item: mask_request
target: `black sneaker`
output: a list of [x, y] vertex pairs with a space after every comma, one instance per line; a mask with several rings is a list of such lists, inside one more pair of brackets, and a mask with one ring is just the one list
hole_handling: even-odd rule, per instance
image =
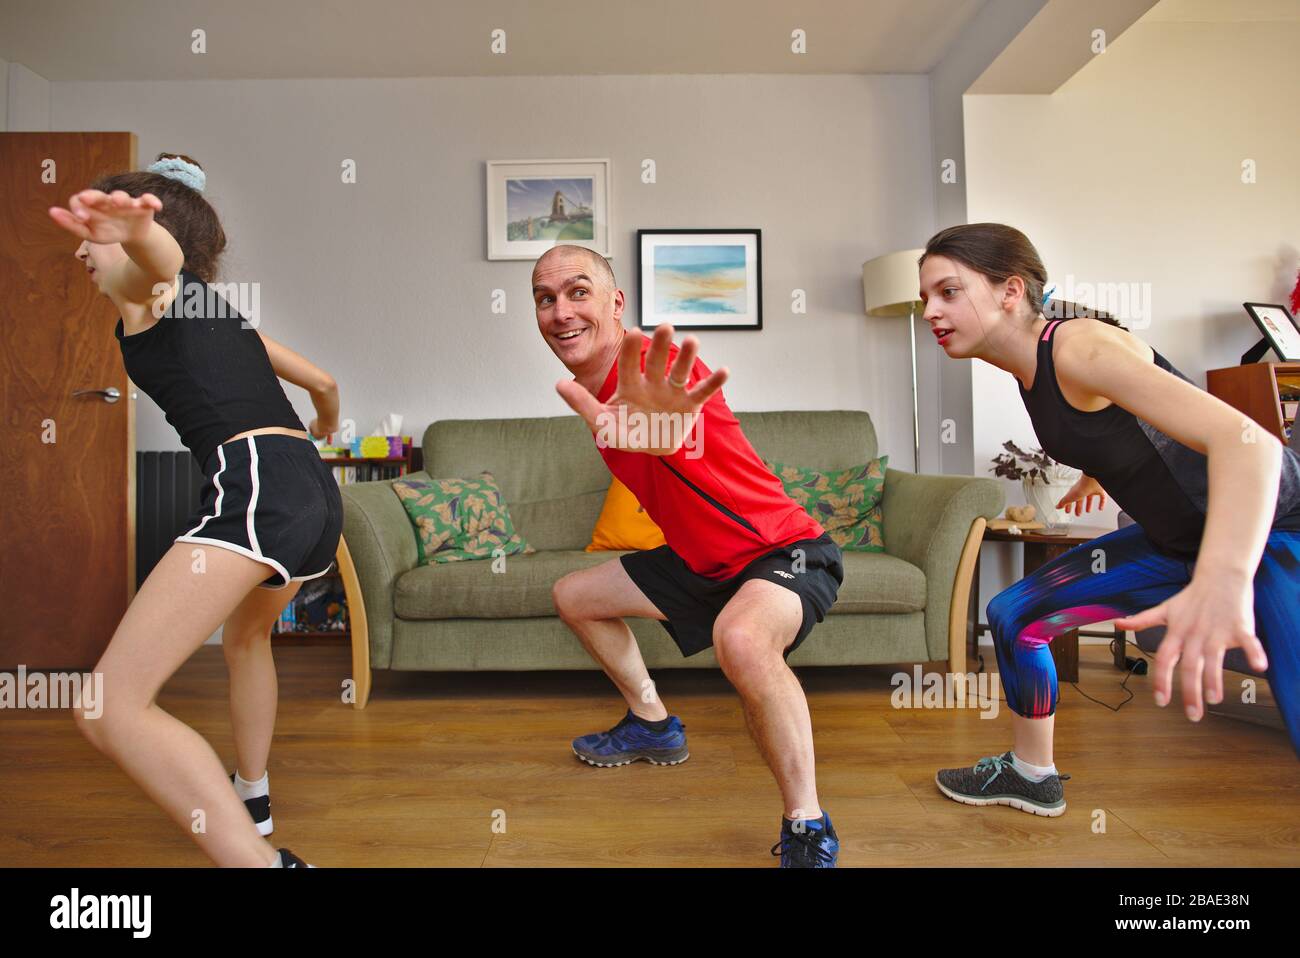
[[[244, 800], [244, 803], [261, 836], [270, 835], [274, 829], [270, 809], [269, 795]], [[230, 779], [233, 787], [235, 780], [235, 774], [231, 773]]]
[[939, 770], [936, 776], [936, 784], [944, 794], [956, 801], [976, 806], [1005, 805], [1036, 815], [1055, 817], [1063, 814], [1066, 809], [1062, 782], [1071, 778], [1068, 774], [1053, 774], [1039, 782], [1029, 781], [1014, 769], [1012, 751], [1000, 755], [982, 758], [972, 767]]
[[282, 867], [289, 868], [314, 868], [318, 866], [308, 864], [284, 847], [278, 850], [281, 859]]

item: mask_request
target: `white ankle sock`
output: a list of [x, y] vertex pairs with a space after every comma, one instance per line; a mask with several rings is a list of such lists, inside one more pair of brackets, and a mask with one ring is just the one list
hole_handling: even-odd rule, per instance
[[276, 860], [268, 867], [279, 868], [284, 867], [283, 863], [282, 856], [277, 852]]
[[1051, 775], [1058, 773], [1055, 764], [1044, 766], [1037, 766], [1026, 762], [1012, 752], [1013, 762], [1016, 771], [1027, 780], [1034, 782], [1039, 782]]
[[241, 800], [247, 800], [269, 795], [269, 772], [265, 772], [261, 779], [251, 782], [243, 779], [236, 770], [234, 781], [235, 789]]

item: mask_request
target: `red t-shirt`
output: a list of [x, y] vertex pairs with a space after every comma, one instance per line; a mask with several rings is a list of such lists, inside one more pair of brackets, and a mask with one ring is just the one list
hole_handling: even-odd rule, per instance
[[[757, 557], [796, 541], [822, 536], [824, 528], [786, 494], [780, 480], [766, 467], [745, 436], [719, 389], [701, 409], [687, 443], [696, 445], [693, 451], [685, 445], [669, 457], [597, 446], [610, 471], [636, 496], [637, 500], [662, 531], [669, 547], [698, 575], [719, 580], [732, 578]], [[617, 389], [618, 365], [615, 360], [596, 399], [606, 403]], [[709, 376], [712, 371], [697, 357], [687, 382], [690, 387]], [[643, 371], [651, 337], [642, 340], [641, 367]], [[671, 344], [667, 367], [670, 371], [679, 347]]]

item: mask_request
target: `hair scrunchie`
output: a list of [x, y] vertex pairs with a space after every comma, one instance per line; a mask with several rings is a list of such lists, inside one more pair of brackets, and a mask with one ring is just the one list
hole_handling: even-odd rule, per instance
[[206, 176], [203, 170], [197, 166], [178, 157], [168, 157], [154, 162], [147, 168], [148, 172], [159, 174], [176, 180], [199, 192], [203, 192], [206, 184]]

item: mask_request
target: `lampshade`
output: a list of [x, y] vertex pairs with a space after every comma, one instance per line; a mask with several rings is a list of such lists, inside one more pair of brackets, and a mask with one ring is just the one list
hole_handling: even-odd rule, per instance
[[919, 289], [919, 272], [918, 261], [925, 250], [919, 248], [886, 254], [863, 263], [862, 278], [866, 315], [884, 317], [908, 316], [912, 309], [920, 306]]

